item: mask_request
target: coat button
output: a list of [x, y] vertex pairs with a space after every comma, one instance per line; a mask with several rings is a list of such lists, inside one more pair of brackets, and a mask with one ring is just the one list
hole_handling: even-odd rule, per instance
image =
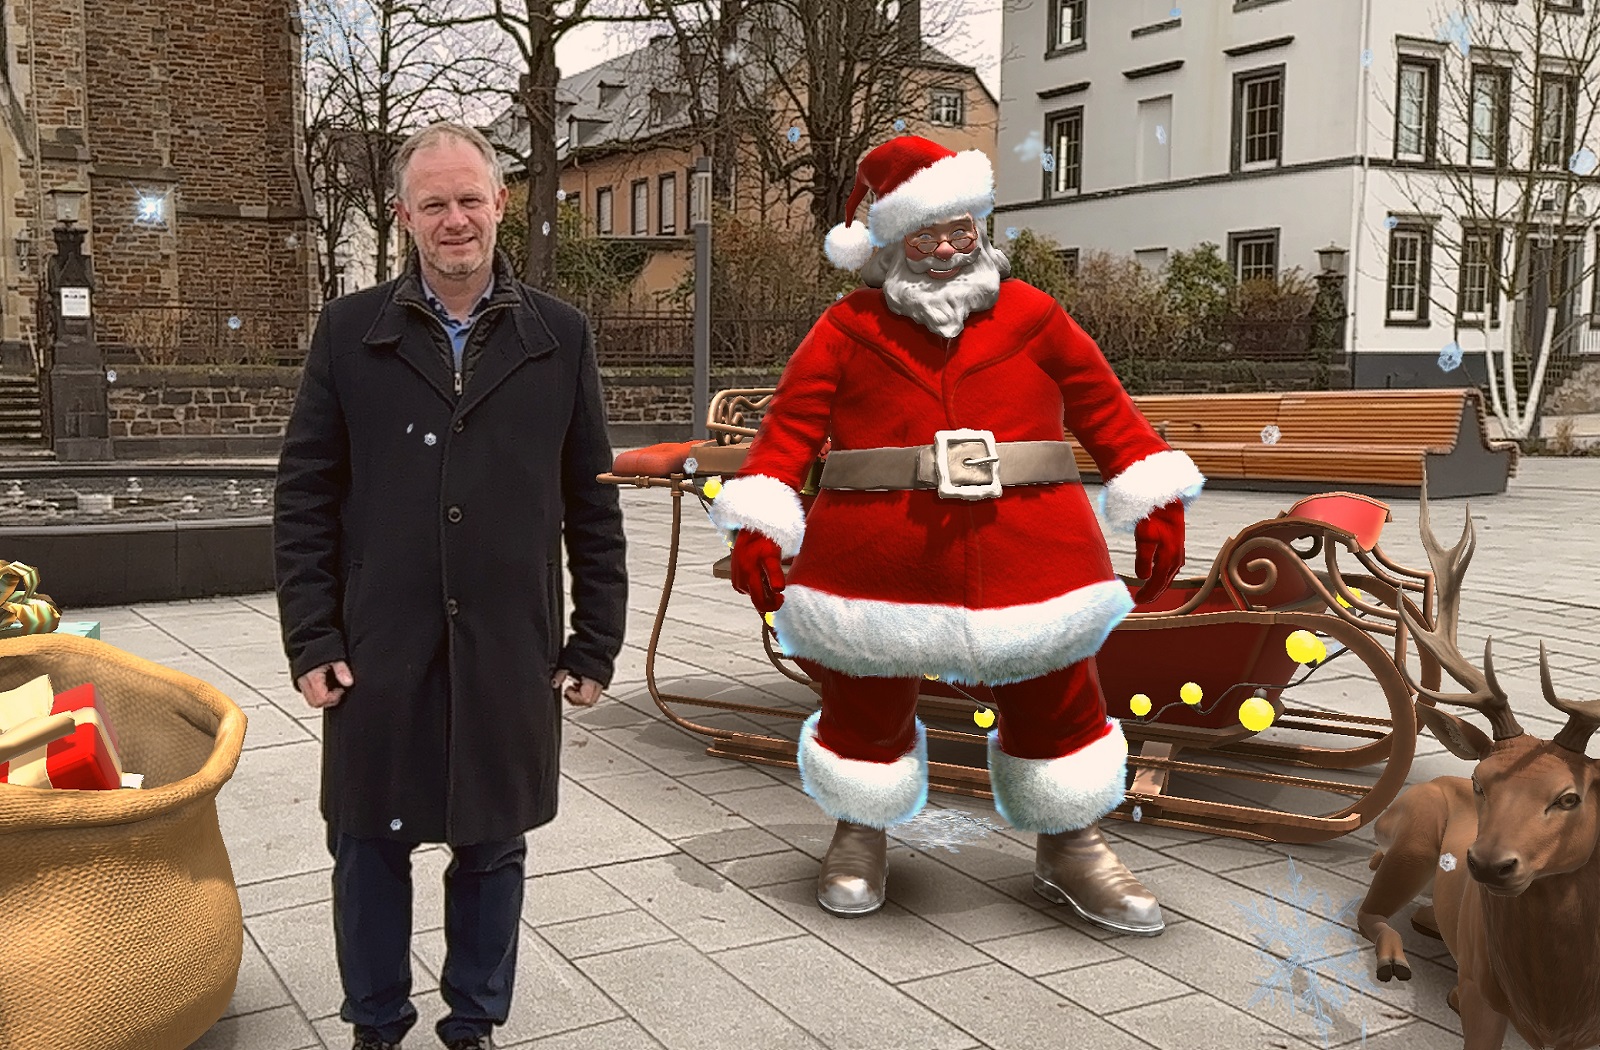
[[459, 612], [459, 604], [455, 598], [448, 598], [446, 604], [446, 608], [449, 615], [454, 616]]
[[459, 523], [462, 519], [462, 509], [458, 506], [452, 506], [448, 508], [447, 515], [448, 520], [452, 523]]
[[456, 420], [453, 425], [453, 431], [460, 434], [464, 429], [464, 420]]

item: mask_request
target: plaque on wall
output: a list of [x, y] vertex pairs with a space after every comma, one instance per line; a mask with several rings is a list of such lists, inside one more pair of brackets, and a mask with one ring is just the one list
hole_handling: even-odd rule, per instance
[[90, 307], [90, 290], [85, 287], [64, 287], [60, 289], [61, 303], [61, 316], [65, 318], [87, 318], [91, 316]]

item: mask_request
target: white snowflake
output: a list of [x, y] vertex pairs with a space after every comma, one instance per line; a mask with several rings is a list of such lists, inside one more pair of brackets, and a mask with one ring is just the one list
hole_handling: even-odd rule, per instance
[[1281, 430], [1274, 424], [1268, 424], [1261, 429], [1259, 437], [1262, 443], [1268, 445], [1274, 445], [1281, 439]]
[[1453, 871], [1457, 865], [1456, 859], [1452, 853], [1447, 852], [1442, 854], [1439, 860], [1439, 865], [1442, 870], [1448, 872]]
[[1131, 814], [1132, 820], [1135, 822], [1142, 822], [1143, 813], [1142, 806], [1136, 804], [1133, 808]]
[[437, 443], [437, 438], [435, 434], [430, 432], [425, 434], [423, 439], [425, 444], [431, 446]]
[[[1291, 857], [1288, 862], [1288, 892], [1282, 895], [1269, 890], [1266, 901], [1250, 905], [1234, 902], [1250, 927], [1250, 935], [1268, 972], [1256, 980], [1257, 990], [1243, 1006], [1247, 1011], [1264, 1001], [1277, 1005], [1281, 997], [1287, 999], [1291, 1014], [1305, 1008], [1327, 1047], [1340, 1009], [1352, 998], [1352, 986], [1368, 979], [1363, 954], [1350, 950], [1361, 946], [1361, 939], [1349, 925], [1361, 900], [1355, 898], [1336, 911], [1328, 895], [1307, 888]], [[1319, 910], [1335, 917], [1330, 921], [1315, 913]]]
[[892, 833], [896, 839], [914, 847], [928, 849], [941, 848], [953, 853], [960, 852], [959, 846], [972, 844], [981, 841], [993, 833], [1003, 831], [1002, 827], [982, 818], [956, 810], [939, 810], [925, 809], [914, 818], [893, 828]]

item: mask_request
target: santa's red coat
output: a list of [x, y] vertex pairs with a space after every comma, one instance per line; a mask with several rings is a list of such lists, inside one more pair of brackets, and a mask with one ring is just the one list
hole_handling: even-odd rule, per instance
[[881, 290], [860, 289], [828, 309], [789, 361], [740, 474], [727, 482], [713, 503], [713, 518], [723, 529], [755, 528], [796, 556], [773, 627], [786, 652], [861, 677], [939, 674], [951, 681], [998, 683], [1032, 678], [1091, 656], [1133, 605], [1127, 588], [1115, 575], [1099, 524], [1081, 483], [1008, 486], [998, 498], [974, 501], [940, 497], [935, 490], [877, 491], [822, 490], [804, 516], [797, 494], [826, 438], [837, 451], [932, 444], [936, 430], [971, 428], [992, 431], [998, 441], [1064, 440], [1068, 428], [1108, 480], [1104, 510], [1111, 525], [1127, 530], [1157, 506], [1197, 496], [1204, 479], [1186, 455], [1170, 449], [1133, 404], [1092, 339], [1046, 294], [1018, 280], [1005, 280], [995, 308], [969, 317], [963, 333], [949, 340], [888, 309]]

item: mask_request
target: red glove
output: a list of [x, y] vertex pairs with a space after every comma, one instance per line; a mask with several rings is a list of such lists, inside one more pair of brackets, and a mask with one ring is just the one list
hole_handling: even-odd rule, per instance
[[1158, 508], [1135, 526], [1136, 556], [1135, 575], [1145, 582], [1135, 597], [1136, 605], [1142, 605], [1153, 601], [1169, 587], [1185, 560], [1185, 530], [1184, 509], [1181, 500], [1176, 500]]
[[731, 577], [735, 590], [750, 597], [757, 611], [764, 613], [777, 610], [783, 603], [782, 591], [785, 585], [781, 564], [781, 550], [777, 543], [763, 534], [747, 529], [741, 529], [736, 536], [731, 560]]

